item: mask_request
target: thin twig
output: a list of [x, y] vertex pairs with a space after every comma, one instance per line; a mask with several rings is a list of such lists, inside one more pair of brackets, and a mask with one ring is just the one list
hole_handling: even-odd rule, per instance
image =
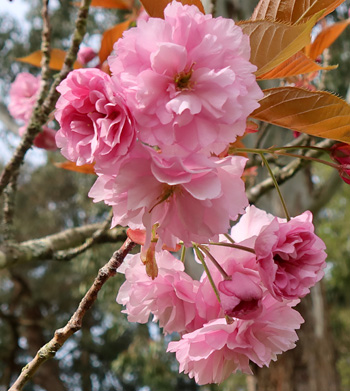
[[22, 370], [16, 381], [8, 391], [20, 391], [24, 386], [33, 376], [42, 364], [49, 359], [54, 357], [57, 352], [67, 340], [71, 336], [82, 327], [82, 323], [85, 313], [89, 310], [96, 300], [99, 292], [108, 279], [116, 274], [118, 268], [122, 263], [127, 254], [131, 251], [136, 244], [128, 238], [127, 239], [119, 250], [114, 253], [107, 264], [100, 269], [94, 282], [79, 304], [78, 308], [69, 321], [63, 328], [56, 330], [53, 338], [44, 346], [39, 350], [33, 360], [26, 365]]
[[264, 153], [261, 153], [260, 155], [264, 164], [268, 170], [271, 178], [273, 182], [275, 188], [277, 192], [281, 202], [287, 221], [289, 221], [291, 220], [286, 203], [282, 194], [277, 180], [272, 169], [271, 168], [264, 155]]
[[225, 279], [228, 278], [228, 274], [226, 272], [214, 257], [207, 248], [203, 245], [198, 244], [198, 248], [208, 256], [208, 257], [220, 273]]
[[59, 94], [56, 89], [59, 84], [68, 74], [73, 68], [73, 67], [81, 41], [82, 41], [86, 31], [86, 21], [91, 0], [82, 0], [76, 21], [71, 46], [68, 52], [62, 69], [52, 84], [47, 96], [43, 102], [40, 101], [40, 95], [36, 104], [29, 124], [20, 144], [16, 150], [8, 164], [5, 167], [0, 177], [0, 196], [13, 175], [19, 168], [23, 162], [25, 154], [31, 147], [36, 136], [41, 130], [42, 126], [48, 121], [50, 114], [54, 108], [58, 98]]

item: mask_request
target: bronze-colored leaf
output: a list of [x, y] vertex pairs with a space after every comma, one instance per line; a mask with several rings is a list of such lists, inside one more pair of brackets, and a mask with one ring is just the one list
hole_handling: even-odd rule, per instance
[[339, 22], [327, 27], [320, 32], [313, 43], [312, 43], [305, 48], [305, 52], [308, 57], [315, 59], [327, 48], [334, 42], [350, 23], [350, 19], [349, 19]]
[[255, 76], [260, 76], [268, 72], [292, 56], [306, 46], [310, 41], [310, 37], [311, 31], [317, 19], [318, 15], [316, 15], [305, 23], [296, 25], [290, 25], [283, 23], [273, 22], [265, 20], [253, 21], [249, 21], [238, 23], [245, 33], [250, 37], [251, 51], [250, 61], [259, 68], [258, 69]]
[[[172, 0], [140, 0], [145, 9], [148, 14], [152, 17], [164, 18], [164, 10], [166, 7]], [[204, 9], [201, 0], [178, 0], [184, 5], [193, 5], [197, 6], [200, 11], [204, 14]]]
[[[60, 49], [52, 49], [50, 53], [50, 61], [49, 65], [50, 69], [57, 70], [61, 70], [66, 56], [66, 52]], [[18, 58], [15, 60], [29, 64], [34, 66], [41, 67], [42, 53], [43, 51], [39, 50], [32, 53], [25, 57]], [[83, 67], [77, 60], [74, 64], [74, 70]]]
[[260, 102], [260, 107], [253, 112], [250, 117], [296, 131], [309, 134], [315, 136], [337, 140], [350, 144], [350, 106], [342, 99], [330, 93], [322, 91], [311, 91], [293, 87], [281, 87], [264, 90], [265, 96]]
[[284, 78], [323, 70], [329, 70], [337, 68], [337, 66], [329, 66], [323, 67], [315, 62], [309, 58], [302, 52], [298, 52], [293, 56], [276, 67], [270, 71], [257, 78], [261, 80], [269, 79]]
[[68, 161], [61, 163], [55, 162], [53, 163], [56, 167], [71, 171], [73, 171], [86, 174], [92, 174], [96, 175], [93, 164], [87, 164], [79, 166], [78, 166], [73, 162], [69, 161]]
[[101, 46], [98, 56], [99, 54], [100, 63], [102, 64], [107, 58], [110, 54], [112, 52], [114, 43], [120, 38], [122, 37], [124, 31], [128, 29], [132, 21], [133, 20], [129, 19], [117, 25], [116, 25], [110, 29], [106, 30], [103, 35], [102, 38], [101, 42]]
[[293, 24], [308, 20], [308, 19], [321, 11], [325, 11], [321, 14], [319, 14], [318, 18], [323, 17], [329, 14], [337, 7], [346, 0], [294, 0], [295, 1], [287, 0], [260, 0], [252, 15], [251, 20], [257, 20], [268, 19], [274, 21], [288, 22]]
[[92, 0], [91, 5], [92, 6], [96, 7], [100, 7], [112, 9], [129, 9], [131, 8], [131, 4], [129, 0]]

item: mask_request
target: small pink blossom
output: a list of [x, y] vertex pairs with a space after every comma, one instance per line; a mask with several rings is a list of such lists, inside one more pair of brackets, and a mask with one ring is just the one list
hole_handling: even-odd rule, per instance
[[263, 310], [259, 316], [253, 320], [241, 320], [237, 319], [231, 324], [227, 324], [224, 318], [216, 319], [189, 334], [184, 334], [179, 341], [169, 343], [168, 351], [176, 353], [176, 357], [180, 364], [179, 370], [187, 374], [199, 384], [220, 383], [237, 370], [247, 373], [252, 373], [249, 364], [249, 359], [260, 367], [269, 365], [271, 360], [276, 360], [278, 354], [295, 347], [295, 343], [298, 339], [295, 329], [299, 328], [303, 320], [299, 313], [285, 303], [276, 301], [267, 293], [262, 302]]
[[10, 96], [10, 103], [8, 107], [10, 113], [14, 118], [18, 120], [22, 120], [28, 122], [31, 116], [34, 106], [36, 102], [40, 87], [41, 80], [40, 76], [36, 77], [29, 73], [25, 72], [18, 74], [14, 82], [12, 83], [9, 94]]
[[157, 223], [156, 233], [160, 240], [160, 245], [165, 244], [174, 248], [180, 240], [184, 241], [185, 245], [190, 246], [192, 241], [199, 242], [206, 242], [210, 239], [218, 238], [218, 234], [228, 230], [231, 218], [234, 220], [247, 204], [247, 200], [244, 190], [244, 184], [241, 178], [246, 159], [242, 157], [229, 157], [221, 160], [214, 158], [203, 160], [195, 155], [184, 161], [177, 158], [163, 160], [161, 155], [150, 149], [138, 147], [136, 153], [130, 155], [128, 160], [123, 163], [117, 177], [100, 175], [89, 194], [95, 202], [103, 200], [109, 205], [113, 206], [114, 215], [113, 220], [113, 225], [129, 225], [132, 229], [145, 227], [148, 235], [147, 243], [149, 242], [152, 228]]
[[323, 277], [324, 273], [326, 255], [325, 251], [325, 245], [321, 239], [314, 233], [314, 227], [312, 223], [312, 213], [308, 211], [301, 215], [292, 219], [288, 222], [279, 222], [276, 218], [262, 230], [255, 242], [255, 249], [261, 277], [264, 284], [274, 297], [280, 300], [283, 298], [293, 299], [303, 297], [309, 293], [311, 287]]
[[136, 118], [140, 140], [150, 145], [158, 145], [166, 155], [185, 156], [200, 151], [208, 155], [212, 152], [218, 154], [231, 142], [245, 132], [247, 116], [260, 105], [256, 102], [264, 96], [255, 80], [254, 72], [257, 68], [249, 62], [250, 52], [249, 39], [232, 20], [204, 15], [194, 6], [183, 5], [173, 0], [164, 10], [164, 19], [151, 18], [147, 21], [140, 20], [137, 27], [124, 32], [123, 38], [117, 41], [114, 48], [116, 54], [108, 59], [113, 78], [123, 90], [128, 104]]
[[154, 280], [146, 274], [145, 267], [140, 258], [140, 254], [135, 255], [126, 260], [118, 270], [120, 272], [125, 273], [126, 280], [121, 287], [118, 293], [117, 302], [127, 307], [123, 312], [128, 314], [128, 320], [132, 322], [146, 323], [149, 319], [149, 315], [153, 313], [153, 321], [159, 321], [159, 325], [163, 328], [166, 333], [192, 331], [191, 323], [195, 316], [195, 300], [199, 282], [191, 279], [184, 271], [184, 266], [182, 262], [177, 259], [167, 251], [163, 251], [157, 257], [158, 275]]
[[94, 59], [97, 55], [97, 53], [90, 47], [81, 47], [78, 52], [77, 56], [77, 60], [83, 65], [87, 64], [88, 63]]
[[[55, 140], [56, 132], [56, 131], [46, 126], [42, 126], [42, 130], [35, 138], [33, 144], [38, 148], [44, 149], [47, 150], [56, 150], [57, 148]], [[27, 127], [27, 125], [20, 127], [18, 131], [19, 135], [22, 137]]]
[[134, 143], [136, 135], [132, 117], [128, 109], [125, 105], [123, 97], [118, 93], [116, 87], [107, 74], [97, 69], [89, 68], [72, 71], [61, 83], [57, 89], [61, 94], [56, 106], [56, 118], [61, 127], [56, 136], [57, 147], [61, 148], [61, 153], [68, 159], [75, 162], [79, 165], [96, 162], [96, 170], [102, 169], [106, 170], [110, 169], [114, 173], [118, 172], [115, 164], [119, 164], [120, 160], [127, 155]]

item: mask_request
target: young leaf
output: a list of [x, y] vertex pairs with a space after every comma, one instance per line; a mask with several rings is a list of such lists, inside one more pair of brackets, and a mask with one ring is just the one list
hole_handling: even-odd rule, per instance
[[306, 1], [302, 0], [260, 0], [252, 15], [251, 20], [258, 20], [267, 19], [275, 21], [287, 22], [292, 24], [301, 22], [306, 20], [323, 10], [325, 13], [319, 14], [318, 18], [323, 17], [329, 14], [337, 7], [346, 0], [310, 0]]
[[96, 7], [100, 7], [112, 9], [130, 9], [131, 7], [130, 1], [126, 0], [92, 0], [91, 5], [92, 6]]
[[315, 59], [327, 48], [334, 42], [350, 23], [350, 19], [349, 19], [339, 22], [327, 27], [320, 32], [313, 43], [309, 45], [305, 48], [305, 52], [308, 57]]
[[101, 46], [98, 56], [99, 54], [100, 63], [102, 64], [107, 58], [110, 54], [112, 52], [114, 43], [120, 38], [121, 38], [124, 31], [128, 29], [132, 21], [133, 20], [129, 19], [124, 22], [121, 23], [116, 25], [112, 28], [105, 31], [102, 38], [101, 42]]
[[[60, 49], [52, 49], [50, 55], [50, 61], [49, 65], [50, 69], [55, 70], [61, 70], [62, 67], [66, 56], [66, 52]], [[25, 57], [18, 58], [15, 60], [22, 62], [27, 63], [34, 66], [41, 67], [42, 53], [40, 50], [38, 50]], [[82, 66], [77, 60], [74, 64], [74, 69], [81, 68]]]
[[240, 22], [239, 24], [245, 34], [250, 35], [251, 53], [250, 61], [257, 66], [256, 76], [261, 76], [274, 68], [292, 56], [306, 46], [310, 41], [310, 33], [317, 19], [318, 15], [316, 15], [305, 23], [297, 25], [291, 25], [264, 20]]
[[87, 164], [79, 166], [77, 166], [74, 162], [68, 161], [66, 161], [62, 163], [55, 162], [53, 163], [56, 167], [71, 171], [73, 171], [86, 174], [93, 174], [95, 175], [94, 165], [92, 164]]
[[[172, 0], [140, 0], [145, 9], [148, 14], [152, 17], [164, 18], [164, 10], [166, 7]], [[200, 11], [204, 14], [205, 13], [201, 0], [178, 0], [184, 5], [193, 5], [197, 6]]]
[[350, 106], [342, 99], [330, 93], [322, 91], [311, 91], [293, 87], [281, 87], [264, 90], [265, 96], [260, 102], [260, 107], [253, 112], [250, 117], [296, 131], [309, 134], [314, 136], [338, 140], [346, 143], [350, 143]]
[[331, 66], [323, 67], [318, 64], [309, 58], [302, 52], [299, 52], [273, 69], [257, 78], [261, 80], [269, 79], [284, 78], [308, 73], [315, 72], [322, 70], [329, 70], [337, 68], [337, 66]]

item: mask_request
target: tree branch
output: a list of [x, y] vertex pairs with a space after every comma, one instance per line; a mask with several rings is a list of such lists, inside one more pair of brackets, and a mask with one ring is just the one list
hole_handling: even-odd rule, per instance
[[82, 0], [77, 19], [76, 18], [75, 29], [73, 34], [72, 43], [65, 59], [63, 67], [59, 74], [54, 81], [46, 98], [43, 100], [44, 94], [39, 96], [30, 121], [20, 144], [16, 150], [10, 161], [5, 167], [0, 178], [0, 196], [11, 179], [18, 172], [19, 168], [23, 162], [25, 154], [31, 147], [36, 136], [41, 130], [42, 126], [48, 121], [50, 114], [53, 110], [57, 101], [59, 94], [56, 90], [56, 88], [63, 79], [65, 79], [69, 72], [73, 69], [73, 65], [75, 61], [80, 44], [86, 32], [86, 23], [91, 0]]
[[108, 279], [116, 274], [118, 268], [122, 263], [127, 254], [131, 251], [136, 244], [127, 238], [122, 247], [114, 253], [106, 265], [101, 268], [93, 284], [80, 303], [78, 308], [69, 321], [64, 327], [56, 331], [53, 338], [44, 346], [39, 350], [33, 360], [25, 366], [15, 382], [9, 390], [10, 391], [20, 391], [45, 361], [54, 357], [57, 352], [63, 345], [67, 339], [81, 328], [84, 315], [89, 310], [96, 300], [98, 294], [102, 287]]
[[[88, 248], [97, 243], [116, 242], [126, 240], [126, 232], [125, 228], [121, 227], [106, 231], [105, 222], [69, 229], [49, 236], [20, 243], [7, 243], [0, 247], [0, 269], [30, 262], [41, 260], [53, 259], [60, 260], [68, 260], [80, 254]], [[84, 247], [80, 252], [76, 251], [73, 256], [67, 257], [62, 257], [62, 251], [83, 245], [85, 241], [90, 244]]]

